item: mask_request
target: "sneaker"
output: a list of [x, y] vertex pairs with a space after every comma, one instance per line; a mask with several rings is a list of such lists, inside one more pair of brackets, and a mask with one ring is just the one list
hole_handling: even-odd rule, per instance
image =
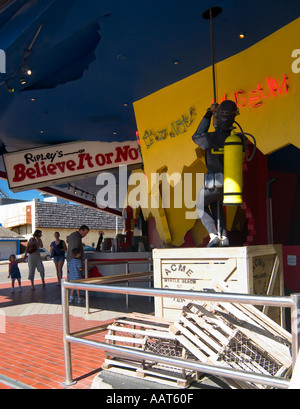
[[74, 302], [74, 297], [72, 296], [69, 297], [69, 302]]
[[78, 298], [77, 301], [78, 304], [80, 304], [84, 302], [84, 299], [82, 298]]
[[11, 291], [12, 295], [15, 291], [14, 288], [12, 288]]
[[20, 292], [22, 292], [22, 288], [20, 286], [18, 290]]

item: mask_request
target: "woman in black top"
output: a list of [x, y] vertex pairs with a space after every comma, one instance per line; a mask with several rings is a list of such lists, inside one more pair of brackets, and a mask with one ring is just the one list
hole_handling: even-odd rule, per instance
[[65, 253], [67, 249], [66, 243], [62, 240], [60, 240], [60, 233], [55, 231], [54, 235], [55, 239], [56, 240], [51, 243], [50, 248], [51, 255], [53, 258], [56, 269], [58, 282], [57, 285], [59, 286], [61, 283], [61, 281], [63, 273], [63, 267], [65, 260]]

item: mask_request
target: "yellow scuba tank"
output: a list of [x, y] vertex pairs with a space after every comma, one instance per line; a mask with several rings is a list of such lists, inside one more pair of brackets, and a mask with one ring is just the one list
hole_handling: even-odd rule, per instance
[[232, 130], [231, 134], [226, 140], [224, 144], [224, 197], [223, 202], [225, 206], [232, 205], [242, 205], [243, 201], [242, 197], [243, 183], [243, 178], [242, 169], [244, 156], [243, 147], [243, 143], [240, 137]]

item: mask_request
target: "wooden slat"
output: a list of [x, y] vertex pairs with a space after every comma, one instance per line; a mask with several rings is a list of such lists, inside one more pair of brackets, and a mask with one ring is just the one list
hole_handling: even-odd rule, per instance
[[[195, 352], [195, 347], [197, 347], [198, 351], [202, 353], [206, 354], [206, 356], [205, 360], [207, 360], [207, 356], [208, 356], [214, 360], [217, 360], [218, 356], [219, 355], [215, 353], [213, 349], [212, 349], [189, 331], [189, 330], [178, 323], [173, 324], [182, 334], [191, 343], [189, 347], [190, 348], [191, 345], [193, 345], [193, 352], [189, 349], [190, 352], [191, 352], [197, 357], [194, 352]], [[182, 338], [180, 335], [180, 342], [182, 342]], [[175, 336], [178, 341], [178, 335], [175, 335]]]
[[169, 332], [163, 332], [149, 329], [145, 330], [140, 330], [132, 328], [116, 325], [109, 325], [107, 329], [112, 330], [118, 332], [130, 333], [133, 334], [146, 336], [156, 338], [174, 340], [175, 338], [173, 334]]
[[216, 342], [203, 331], [202, 331], [194, 324], [185, 317], [181, 317], [180, 320], [185, 326], [189, 328], [201, 339], [208, 344], [209, 344], [212, 349], [213, 347], [214, 352], [221, 353], [223, 349], [223, 346], [222, 346]]
[[203, 354], [198, 348], [183, 335], [176, 335], [176, 339], [189, 351], [195, 356], [202, 362], [207, 362], [207, 355]]
[[173, 387], [180, 388], [187, 388], [190, 383], [194, 381], [195, 377], [189, 376], [186, 378], [182, 378], [181, 374], [177, 372], [167, 371], [159, 368], [140, 369], [131, 366], [126, 367], [126, 362], [122, 367], [122, 361], [114, 362], [116, 361], [111, 361], [107, 364], [111, 366], [106, 370], [119, 375], [136, 378], [142, 378], [145, 380], [152, 382], [158, 382], [167, 386], [172, 389]]
[[122, 324], [133, 325], [142, 327], [147, 328], [153, 328], [158, 329], [162, 331], [164, 329], [168, 330], [169, 326], [169, 325], [162, 324], [158, 324], [154, 323], [152, 324], [149, 322], [145, 322], [140, 320], [134, 319], [118, 319], [117, 322]]
[[138, 344], [145, 345], [145, 344], [147, 340], [146, 338], [136, 338], [124, 337], [107, 334], [105, 337], [105, 339], [113, 341], [117, 341], [127, 343]]

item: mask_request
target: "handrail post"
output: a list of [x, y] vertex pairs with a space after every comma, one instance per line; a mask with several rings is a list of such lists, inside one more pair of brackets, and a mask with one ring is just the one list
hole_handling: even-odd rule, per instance
[[64, 352], [65, 374], [65, 380], [63, 383], [64, 386], [71, 386], [77, 383], [72, 378], [72, 372], [71, 349], [71, 344], [65, 338], [70, 335], [69, 307], [68, 289], [63, 286], [64, 279], [62, 281], [61, 292], [62, 300], [62, 308], [63, 330], [63, 338]]
[[[125, 265], [126, 270], [125, 274], [128, 275], [130, 272], [129, 266], [129, 262], [128, 259]], [[129, 307], [129, 296], [130, 295], [126, 294], [126, 311], [128, 311]], [[129, 283], [127, 280], [126, 282], [126, 287], [130, 286], [129, 285]]]
[[293, 302], [293, 304], [291, 310], [291, 320], [292, 340], [292, 349], [293, 367], [295, 366], [300, 346], [300, 294], [293, 294], [291, 295]]
[[[85, 293], [86, 297], [85, 296], [86, 300], [85, 300], [86, 302], [86, 313], [87, 315], [90, 314], [89, 297], [89, 293], [88, 289]], [[88, 276], [88, 259], [84, 259], [84, 267], [85, 275], [85, 279], [86, 279], [90, 278]]]

